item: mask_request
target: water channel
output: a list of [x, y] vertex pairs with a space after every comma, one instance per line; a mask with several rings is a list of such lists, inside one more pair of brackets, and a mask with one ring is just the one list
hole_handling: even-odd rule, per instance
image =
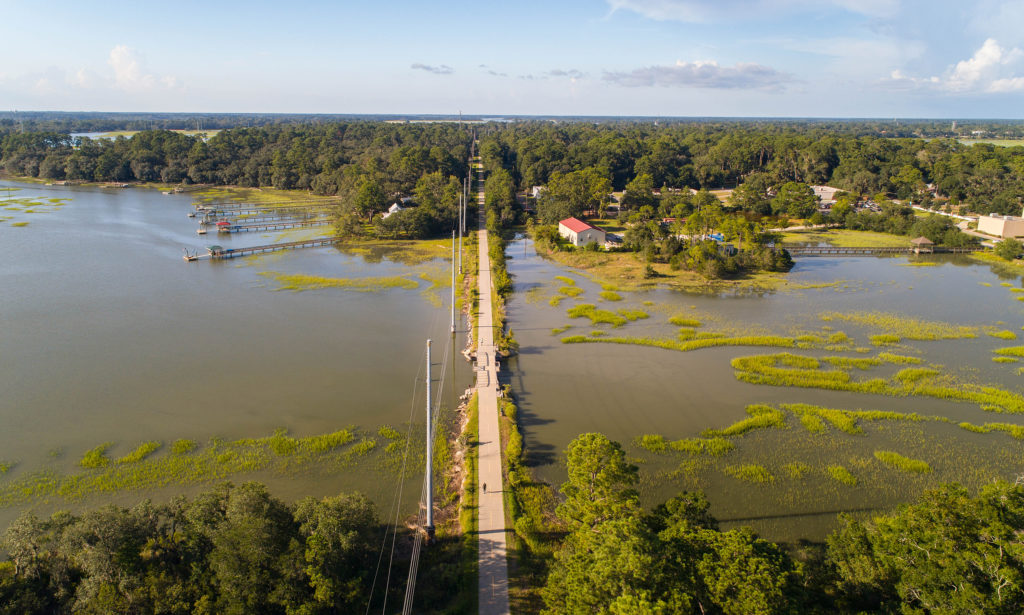
[[[450, 338], [448, 289], [430, 291], [420, 274], [446, 280], [450, 258], [437, 258], [411, 265], [391, 260], [386, 252], [368, 260], [327, 247], [223, 261], [183, 262], [183, 248], [205, 252], [204, 245], [246, 246], [293, 240], [295, 233], [255, 233], [197, 236], [190, 195], [164, 195], [156, 190], [34, 185], [0, 182], [0, 241], [5, 259], [0, 268], [0, 392], [0, 461], [10, 466], [0, 482], [16, 481], [41, 473], [74, 474], [85, 451], [109, 441], [111, 459], [130, 452], [142, 441], [161, 441], [165, 446], [154, 455], [169, 455], [167, 445], [177, 439], [192, 439], [202, 446], [212, 439], [264, 438], [281, 428], [298, 438], [354, 427], [358, 438], [373, 437], [382, 424], [404, 431], [411, 415], [423, 430], [422, 364], [425, 339], [434, 338], [435, 380], [444, 366], [447, 374], [443, 402], [448, 408], [470, 383], [471, 369], [461, 356], [443, 361]], [[302, 468], [284, 473], [264, 471], [229, 476], [232, 481], [263, 480], [281, 497], [322, 496], [349, 489], [367, 492], [385, 511], [395, 491], [397, 473], [376, 469], [370, 461], [341, 467]], [[209, 481], [69, 500], [50, 496], [0, 509], [0, 527], [29, 507], [43, 513], [58, 508], [134, 502], [145, 496], [163, 500], [173, 494], [209, 488]], [[365, 292], [328, 288], [294, 292], [278, 289], [275, 273], [340, 278], [407, 278], [403, 286]], [[409, 478], [404, 490], [404, 509], [415, 510], [422, 474]], [[461, 333], [453, 347], [460, 350], [466, 341]]]
[[[787, 352], [812, 356], [873, 357], [882, 349], [911, 356], [965, 382], [994, 385], [1018, 393], [1022, 390], [1017, 364], [992, 362], [994, 349], [1020, 343], [987, 336], [986, 331], [1022, 331], [1024, 306], [1009, 286], [1020, 289], [1020, 279], [960, 256], [808, 258], [798, 259], [786, 290], [686, 293], [664, 289], [619, 293], [623, 300], [603, 300], [600, 285], [571, 269], [538, 256], [530, 240], [521, 237], [508, 245], [508, 264], [516, 289], [508, 310], [510, 324], [522, 348], [509, 367], [510, 381], [520, 398], [528, 458], [537, 476], [558, 486], [564, 479], [564, 448], [580, 432], [600, 432], [622, 443], [641, 470], [641, 495], [652, 505], [683, 489], [703, 489], [725, 527], [744, 523], [775, 540], [820, 539], [835, 525], [836, 511], [870, 512], [910, 500], [927, 487], [951, 480], [975, 486], [997, 478], [1014, 479], [1021, 469], [1024, 445], [1006, 434], [976, 434], [956, 426], [960, 421], [1024, 423], [1021, 416], [984, 412], [975, 404], [916, 396], [899, 397], [754, 384], [738, 381], [729, 362], [736, 357]], [[744, 418], [747, 405], [801, 403], [840, 409], [887, 410], [948, 418], [953, 423], [929, 421], [864, 422], [861, 436], [833, 431], [810, 435], [792, 416], [786, 429], [754, 431], [732, 440], [736, 448], [720, 458], [652, 454], [636, 445], [637, 436], [661, 434], [669, 440], [698, 437], [705, 429], [721, 429]], [[563, 336], [584, 335], [672, 339], [680, 329], [667, 321], [680, 314], [702, 322], [701, 329], [739, 335], [848, 334], [854, 341], [844, 352], [752, 347], [722, 347], [688, 351], [606, 343], [562, 343]], [[844, 313], [892, 312], [930, 321], [979, 326], [977, 338], [931, 341], [904, 340], [893, 348], [876, 348], [867, 342], [872, 328], [856, 323], [821, 319], [829, 311]], [[640, 310], [649, 315], [616, 327], [567, 316], [567, 309], [585, 302], [606, 310]], [[890, 450], [929, 462], [932, 472], [913, 477], [886, 467], [873, 458], [874, 450]], [[773, 475], [769, 483], [738, 480], [723, 469], [750, 463], [762, 465]], [[855, 487], [839, 483], [825, 472], [830, 465], [843, 465], [859, 480]], [[882, 366], [865, 373], [890, 378], [901, 366]], [[569, 278], [583, 293], [557, 299]], [[787, 475], [786, 467], [796, 468], [797, 479]]]

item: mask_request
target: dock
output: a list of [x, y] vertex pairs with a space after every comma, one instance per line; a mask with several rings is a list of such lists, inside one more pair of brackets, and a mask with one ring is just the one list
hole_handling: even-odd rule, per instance
[[213, 260], [227, 259], [261, 253], [284, 250], [333, 245], [341, 240], [336, 237], [326, 237], [317, 239], [235, 248], [227, 248], [217, 245], [207, 246], [207, 254], [192, 254], [185, 252], [184, 261], [191, 262], [208, 259]]
[[[805, 256], [851, 256], [911, 254], [915, 254], [915, 248], [911, 247], [846, 247], [793, 245], [784, 247], [792, 257]], [[985, 250], [982, 246], [970, 247], [948, 247], [936, 246], [929, 251], [933, 253], [968, 253]]]
[[259, 202], [210, 202], [204, 203], [200, 202], [194, 203], [194, 208], [198, 211], [203, 209], [229, 212], [248, 211], [264, 211], [281, 209], [289, 207], [303, 208], [316, 207], [330, 207], [339, 204], [340, 200], [312, 199], [306, 200]]
[[225, 224], [217, 223], [217, 227], [218, 233], [225, 234], [244, 232], [253, 232], [283, 230], [297, 228], [315, 227], [327, 225], [331, 223], [332, 219], [316, 219], [312, 220], [283, 220], [272, 222], [268, 222], [249, 224]]

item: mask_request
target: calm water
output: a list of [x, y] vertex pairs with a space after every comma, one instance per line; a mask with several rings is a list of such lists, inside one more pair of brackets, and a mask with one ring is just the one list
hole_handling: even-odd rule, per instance
[[[906, 267], [907, 258], [809, 258], [798, 260], [790, 279], [804, 284], [844, 281], [826, 288], [757, 293], [695, 294], [664, 290], [624, 294], [623, 302], [601, 301], [599, 286], [561, 266], [537, 256], [529, 239], [510, 243], [508, 253], [516, 291], [507, 313], [522, 350], [507, 372], [521, 401], [529, 460], [539, 477], [558, 485], [564, 480], [564, 448], [580, 432], [597, 431], [623, 443], [641, 464], [644, 496], [652, 504], [682, 489], [704, 489], [720, 519], [749, 523], [772, 539], [819, 538], [833, 526], [836, 511], [883, 507], [904, 501], [939, 481], [959, 480], [974, 484], [996, 477], [1014, 478], [1024, 447], [1004, 434], [977, 435], [947, 424], [866, 425], [867, 436], [848, 436], [839, 432], [811, 437], [798, 425], [784, 432], [755, 432], [736, 440], [736, 450], [712, 464], [680, 466], [685, 457], [653, 456], [630, 444], [641, 434], [660, 434], [670, 439], [694, 437], [707, 428], [722, 428], [744, 417], [747, 404], [809, 403], [833, 408], [893, 410], [945, 416], [960, 422], [1022, 421], [1017, 417], [983, 412], [977, 406], [918, 397], [903, 398], [755, 385], [737, 381], [729, 361], [738, 356], [783, 352], [773, 348], [717, 348], [686, 352], [613, 344], [562, 344], [550, 329], [572, 324], [565, 336], [603, 328], [613, 335], [672, 338], [679, 329], [666, 322], [670, 315], [681, 312], [705, 322], [703, 328], [739, 334], [819, 332], [824, 324], [854, 336], [858, 346], [868, 346], [868, 331], [848, 322], [823, 322], [818, 315], [825, 311], [883, 311], [960, 324], [993, 325], [1020, 333], [1024, 319], [1024, 305], [1000, 282], [1020, 283], [962, 258], [934, 257], [939, 267]], [[909, 342], [891, 351], [918, 356], [970, 382], [992, 383], [1020, 393], [1017, 365], [993, 364], [991, 349], [1020, 343], [982, 336], [977, 339]], [[651, 315], [617, 329], [566, 316], [566, 309], [577, 303], [593, 303], [606, 309], [637, 308]], [[842, 463], [860, 478], [859, 486], [851, 488], [814, 476], [798, 481], [781, 480], [780, 468], [793, 460], [819, 468]], [[881, 448], [928, 460], [935, 471], [925, 478], [909, 478], [864, 462]], [[770, 485], [750, 485], [723, 474], [722, 464], [763, 463], [780, 479]], [[573, 277], [585, 293], [554, 308], [548, 301], [563, 284], [555, 276]], [[869, 354], [790, 350], [798, 354], [873, 356]], [[871, 376], [891, 376], [899, 367], [883, 366], [871, 371]]]
[[[112, 440], [111, 456], [123, 455], [144, 440], [158, 440], [263, 437], [282, 427], [299, 437], [353, 427], [373, 430], [385, 423], [401, 428], [414, 408], [416, 420], [422, 421], [422, 400], [413, 406], [414, 381], [422, 366], [425, 338], [434, 338], [434, 361], [439, 364], [449, 337], [447, 290], [432, 304], [420, 289], [362, 293], [330, 289], [301, 292], [278, 291], [266, 271], [346, 278], [406, 275], [414, 279], [416, 270], [447, 270], [448, 260], [410, 267], [385, 260], [371, 264], [326, 247], [228, 261], [185, 263], [182, 248], [196, 250], [212, 243], [240, 246], [274, 242], [283, 234], [196, 235], [190, 197], [147, 190], [32, 186], [0, 182], [0, 207], [8, 184], [19, 187], [15, 198], [71, 198], [57, 211], [3, 212], [15, 218], [0, 224], [0, 245], [5, 259], [0, 268], [0, 392], [0, 460], [18, 464], [2, 481], [43, 468], [72, 472], [83, 451]], [[389, 504], [395, 478], [351, 470], [325, 477], [238, 476], [232, 480], [265, 479], [283, 496], [322, 495], [345, 489], [365, 490], [383, 505]], [[470, 368], [461, 359], [448, 369], [447, 401], [470, 385]], [[0, 509], [0, 526], [20, 511]], [[409, 488], [406, 506], [413, 505], [420, 489]], [[132, 502], [141, 497], [137, 492], [118, 499]], [[28, 220], [28, 227], [10, 226]]]

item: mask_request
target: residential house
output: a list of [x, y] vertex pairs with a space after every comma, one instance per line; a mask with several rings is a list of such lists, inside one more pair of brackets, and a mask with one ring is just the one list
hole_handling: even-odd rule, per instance
[[590, 225], [574, 217], [559, 221], [558, 227], [560, 236], [567, 239], [576, 247], [584, 246], [590, 243], [596, 243], [602, 246], [606, 243], [606, 232]]

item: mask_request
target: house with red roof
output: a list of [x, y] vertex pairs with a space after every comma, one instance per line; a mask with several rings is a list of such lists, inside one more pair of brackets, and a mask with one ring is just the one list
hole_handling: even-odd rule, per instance
[[559, 221], [559, 235], [569, 240], [574, 246], [579, 247], [584, 246], [590, 243], [596, 243], [601, 246], [605, 245], [606, 237], [605, 231], [590, 225], [574, 217]]

